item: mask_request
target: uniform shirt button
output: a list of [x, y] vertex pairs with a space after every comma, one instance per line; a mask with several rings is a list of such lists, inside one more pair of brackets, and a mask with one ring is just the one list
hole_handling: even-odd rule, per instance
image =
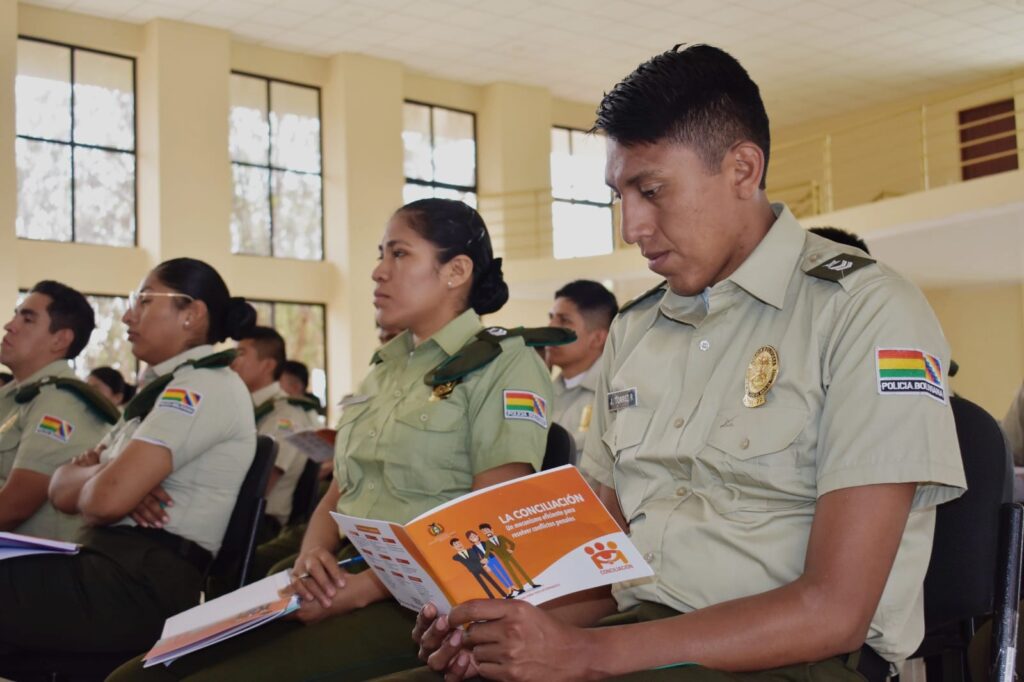
[[377, 434], [375, 430], [371, 430], [368, 434], [369, 437], [372, 438], [376, 437]]
[[741, 449], [745, 449], [744, 450], [748, 448], [750, 444], [750, 442], [749, 438], [745, 438], [741, 441], [740, 445]]
[[700, 350], [702, 351], [706, 351], [710, 349], [710, 342], [706, 339], [700, 341], [699, 346]]
[[682, 428], [685, 423], [685, 419], [681, 418], [677, 418], [673, 423], [676, 429], [677, 428]]
[[421, 414], [419, 418], [421, 422], [427, 422], [429, 418], [428, 414], [423, 413], [425, 414]]
[[653, 561], [654, 561], [655, 556], [653, 552], [649, 552], [645, 554], [644, 555], [644, 559], [649, 563]]
[[367, 485], [370, 490], [374, 490], [376, 486], [375, 487], [375, 483], [371, 482]]
[[396, 389], [393, 394], [395, 398], [396, 397], [397, 398], [402, 396], [402, 394], [401, 390], [398, 390]]
[[679, 487], [676, 492], [677, 496], [681, 497], [686, 495], [687, 491], [685, 487]]

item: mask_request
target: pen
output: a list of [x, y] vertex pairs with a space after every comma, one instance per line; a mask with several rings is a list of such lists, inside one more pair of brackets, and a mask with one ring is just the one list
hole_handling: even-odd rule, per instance
[[[357, 556], [342, 560], [337, 562], [337, 567], [342, 567], [361, 562], [365, 561], [364, 557], [357, 555]], [[310, 577], [310, 573], [304, 573], [296, 579], [305, 579]]]

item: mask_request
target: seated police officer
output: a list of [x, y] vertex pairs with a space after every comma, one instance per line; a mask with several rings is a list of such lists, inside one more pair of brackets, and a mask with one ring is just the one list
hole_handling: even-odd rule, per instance
[[267, 504], [263, 537], [265, 541], [275, 536], [287, 522], [292, 510], [292, 496], [307, 459], [297, 448], [286, 441], [287, 437], [298, 432], [318, 428], [317, 413], [318, 403], [303, 397], [290, 396], [283, 390], [279, 381], [286, 357], [284, 340], [278, 332], [271, 328], [258, 326], [238, 342], [236, 356], [231, 365], [252, 394], [258, 433], [274, 438], [279, 448], [266, 490]]
[[76, 378], [67, 361], [78, 356], [86, 345], [94, 326], [94, 312], [85, 297], [76, 290], [54, 281], [42, 281], [34, 286], [17, 308], [13, 317], [6, 325], [0, 352], [0, 361], [13, 371], [14, 382], [0, 389], [0, 530], [60, 540], [71, 540], [79, 527], [79, 517], [59, 512], [48, 503], [47, 492], [53, 472], [73, 457], [96, 445], [120, 415], [112, 404]]
[[[596, 126], [609, 136], [606, 179], [621, 201], [623, 239], [638, 246], [650, 269], [667, 280], [619, 312], [600, 364], [597, 400], [581, 466], [600, 483], [599, 493], [655, 571], [654, 577], [572, 597], [546, 610], [516, 601], [495, 600], [466, 602], [438, 620], [430, 607], [421, 612], [414, 634], [430, 667], [452, 679], [478, 674], [490, 680], [562, 680], [625, 676], [631, 679], [880, 679], [916, 649], [923, 635], [922, 585], [930, 555], [935, 506], [962, 493], [964, 478], [943, 372], [949, 352], [938, 324], [919, 290], [889, 268], [802, 229], [785, 205], [769, 203], [764, 192], [770, 141], [767, 116], [757, 87], [737, 61], [720, 49], [700, 45], [667, 51], [642, 65], [603, 97]], [[618, 611], [622, 625], [585, 628]]]

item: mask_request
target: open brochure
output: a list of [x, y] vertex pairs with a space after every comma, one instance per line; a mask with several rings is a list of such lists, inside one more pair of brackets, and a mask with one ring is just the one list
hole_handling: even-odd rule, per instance
[[76, 554], [79, 550], [79, 545], [72, 543], [45, 539], [8, 532], [0, 532], [0, 560], [29, 555], [54, 553], [61, 554]]
[[298, 608], [298, 598], [294, 596], [281, 596], [279, 592], [290, 584], [290, 572], [286, 570], [173, 616], [166, 621], [160, 639], [144, 657], [144, 668], [162, 663], [168, 665], [178, 658], [240, 634], [283, 616]]
[[335, 521], [400, 604], [416, 611], [429, 601], [443, 613], [466, 600], [481, 598], [520, 599], [536, 605], [567, 594], [602, 585], [651, 576], [653, 572], [624, 532], [620, 529], [576, 468], [568, 465], [470, 493], [431, 510], [404, 525], [332, 513]]
[[334, 458], [334, 440], [336, 433], [333, 429], [321, 428], [322, 429], [300, 431], [285, 437], [285, 442], [292, 445], [310, 459], [320, 464]]

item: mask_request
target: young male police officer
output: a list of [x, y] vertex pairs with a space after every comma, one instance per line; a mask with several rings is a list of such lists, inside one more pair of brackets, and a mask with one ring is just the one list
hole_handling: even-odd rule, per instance
[[601, 356], [612, 320], [619, 309], [614, 295], [598, 282], [587, 280], [576, 280], [565, 285], [555, 293], [555, 299], [549, 315], [549, 326], [568, 328], [576, 333], [576, 341], [565, 345], [546, 347], [546, 359], [548, 363], [559, 368], [562, 373], [552, 381], [555, 399], [551, 412], [552, 420], [572, 434], [576, 444], [576, 456], [572, 463], [576, 465], [582, 452], [585, 437], [591, 422], [597, 377], [597, 362]]
[[67, 361], [76, 357], [86, 345], [94, 326], [94, 312], [85, 297], [74, 289], [53, 281], [43, 281], [36, 284], [17, 308], [13, 317], [4, 327], [5, 332], [0, 349], [0, 362], [12, 370], [14, 381], [0, 389], [0, 530], [60, 540], [71, 540], [80, 525], [79, 517], [60, 513], [48, 503], [47, 493], [51, 475], [58, 467], [95, 446], [118, 417], [116, 408], [84, 383], [78, 381]]
[[[606, 179], [621, 201], [623, 235], [667, 282], [624, 308], [613, 325], [601, 362], [596, 405], [581, 467], [601, 484], [599, 493], [656, 573], [653, 578], [573, 597], [545, 610], [519, 601], [471, 601], [438, 620], [430, 606], [421, 613], [414, 633], [430, 666], [456, 679], [478, 673], [488, 679], [592, 679], [625, 675], [634, 679], [755, 678], [770, 670], [774, 679], [880, 680], [916, 648], [923, 634], [922, 581], [929, 561], [935, 505], [960, 495], [965, 482], [943, 375], [949, 349], [921, 292], [890, 269], [863, 257], [840, 254], [835, 244], [804, 231], [785, 206], [768, 202], [763, 188], [769, 153], [768, 121], [757, 87], [734, 58], [711, 46], [669, 50], [642, 65], [603, 98], [596, 127], [609, 135]], [[616, 610], [639, 622], [587, 629]], [[687, 661], [698, 665], [656, 669]]]
[[285, 343], [279, 332], [267, 327], [255, 327], [250, 335], [237, 343], [237, 355], [230, 367], [239, 375], [252, 395], [256, 417], [257, 433], [274, 438], [278, 445], [278, 451], [267, 487], [267, 520], [269, 527], [265, 529], [266, 540], [275, 536], [287, 522], [292, 510], [292, 499], [298, 479], [307, 461], [306, 457], [285, 439], [294, 433], [317, 428], [316, 405], [304, 397], [289, 396], [278, 382], [286, 360]]

